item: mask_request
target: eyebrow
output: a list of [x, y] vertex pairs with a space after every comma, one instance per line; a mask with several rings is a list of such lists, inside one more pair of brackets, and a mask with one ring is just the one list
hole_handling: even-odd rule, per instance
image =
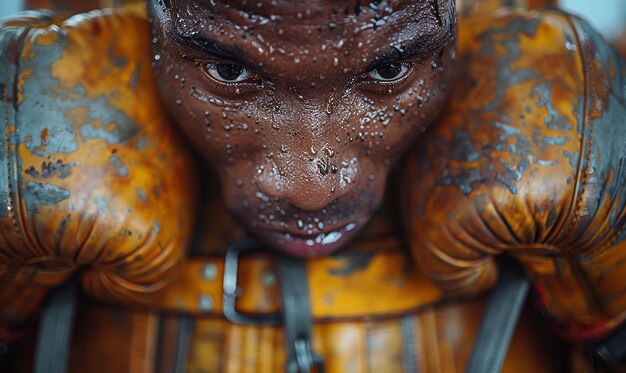
[[415, 58], [422, 57], [439, 49], [447, 44], [454, 36], [453, 32], [449, 29], [445, 29], [434, 34], [426, 34], [410, 40], [398, 43], [394, 43], [389, 49], [379, 55], [374, 57], [368, 65], [367, 69], [373, 69], [388, 63]]
[[248, 62], [243, 53], [238, 47], [228, 46], [216, 40], [200, 35], [183, 35], [173, 32], [170, 35], [176, 43], [184, 47], [188, 47], [200, 52], [223, 59], [228, 60], [242, 64], [246, 64]]
[[[374, 57], [371, 62], [367, 64], [367, 70], [374, 69], [388, 63], [422, 57], [442, 47], [451, 40], [454, 35], [450, 29], [444, 29], [434, 34], [429, 33], [410, 40], [394, 44], [387, 50], [379, 55]], [[170, 32], [169, 34], [176, 43], [183, 47], [187, 47], [208, 55], [222, 59], [232, 61], [244, 65], [251, 65], [243, 52], [238, 47], [226, 45], [214, 39], [197, 34], [185, 35], [175, 32]]]

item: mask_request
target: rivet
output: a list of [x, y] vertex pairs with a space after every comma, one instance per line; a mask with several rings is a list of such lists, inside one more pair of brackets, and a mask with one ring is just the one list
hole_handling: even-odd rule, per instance
[[217, 276], [217, 268], [215, 264], [208, 264], [203, 268], [203, 272], [202, 274], [204, 279], [210, 281], [215, 280]]
[[262, 283], [266, 286], [270, 287], [275, 285], [277, 281], [277, 276], [275, 272], [267, 271], [262, 274]]
[[204, 311], [208, 311], [212, 309], [214, 305], [214, 303], [210, 295], [202, 294], [199, 299], [199, 306], [200, 310]]

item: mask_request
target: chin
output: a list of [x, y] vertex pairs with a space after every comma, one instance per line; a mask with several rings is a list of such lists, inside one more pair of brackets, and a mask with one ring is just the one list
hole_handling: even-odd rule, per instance
[[327, 256], [346, 246], [358, 233], [368, 219], [364, 218], [360, 218], [346, 223], [333, 228], [311, 234], [298, 234], [290, 232], [286, 230], [276, 230], [271, 228], [257, 227], [251, 229], [251, 232], [268, 247], [292, 256], [304, 258]]

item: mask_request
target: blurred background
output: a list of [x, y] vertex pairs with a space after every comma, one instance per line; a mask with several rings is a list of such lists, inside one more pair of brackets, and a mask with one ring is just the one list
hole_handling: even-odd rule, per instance
[[22, 0], [0, 0], [0, 18], [3, 18], [14, 13], [18, 11], [22, 8]]
[[578, 15], [592, 23], [596, 29], [601, 31], [608, 39], [613, 40], [626, 30], [626, 0], [601, 0], [597, 1], [589, 0], [560, 0], [559, 3], [561, 8]]
[[[588, 20], [610, 40], [614, 40], [626, 30], [626, 0], [560, 0], [559, 3], [562, 8], [579, 15]], [[24, 0], [0, 0], [0, 18], [10, 15], [22, 9]], [[83, 0], [66, 0], [66, 2], [72, 1], [83, 2]], [[108, 0], [113, 4], [116, 0]]]

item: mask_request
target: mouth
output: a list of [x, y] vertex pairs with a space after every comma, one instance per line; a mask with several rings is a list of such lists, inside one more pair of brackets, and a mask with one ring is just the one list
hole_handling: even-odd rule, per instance
[[355, 221], [346, 224], [338, 228], [310, 234], [292, 233], [294, 232], [276, 230], [265, 228], [258, 228], [253, 232], [267, 245], [278, 250], [297, 257], [316, 257], [328, 255], [346, 245], [349, 240], [353, 238], [362, 226], [361, 222]]

